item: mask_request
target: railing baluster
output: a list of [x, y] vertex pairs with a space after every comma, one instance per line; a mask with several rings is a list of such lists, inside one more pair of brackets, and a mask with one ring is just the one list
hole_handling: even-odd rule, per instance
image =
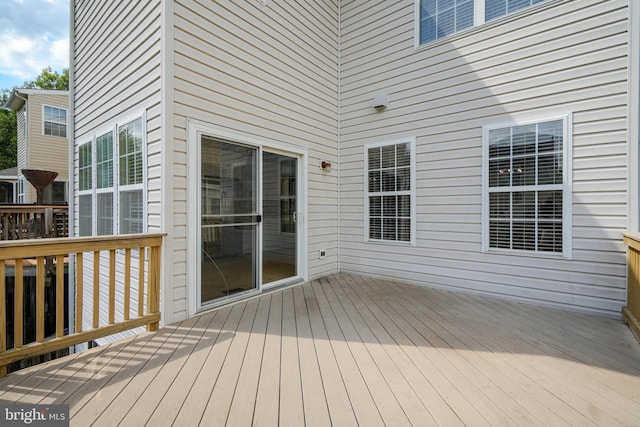
[[44, 311], [45, 303], [45, 256], [37, 256], [36, 281], [36, 322], [36, 341], [40, 343], [44, 342], [45, 332], [45, 309]]
[[[6, 308], [6, 276], [5, 261], [0, 259], [0, 353], [2, 353], [6, 350], [7, 346], [7, 338], [6, 333], [7, 329]], [[7, 369], [6, 365], [0, 363], [0, 377], [5, 376]]]
[[[14, 347], [8, 350], [6, 328], [8, 323], [6, 301], [0, 297], [0, 376], [6, 375], [8, 364], [24, 358], [47, 353], [145, 325], [149, 331], [158, 330], [160, 320], [159, 305], [160, 261], [162, 234], [146, 235], [45, 239], [27, 242], [9, 241], [0, 243], [0, 296], [7, 295], [7, 260], [15, 262], [14, 275], [14, 314]], [[33, 269], [30, 259], [35, 259], [36, 302], [35, 325], [36, 341], [24, 344], [23, 334], [24, 322], [25, 269]], [[76, 297], [75, 332], [64, 336], [65, 274], [66, 256], [76, 255]], [[84, 253], [93, 252], [93, 286], [92, 329], [83, 332], [84, 274]], [[115, 313], [116, 289], [116, 274], [123, 268], [117, 262], [117, 252], [124, 248], [124, 293], [127, 299], [122, 303], [125, 308], [124, 319]], [[131, 309], [132, 253], [136, 247], [139, 251], [138, 296], [138, 316], [132, 316]], [[108, 325], [100, 326], [101, 279], [103, 280], [102, 293], [109, 292]], [[101, 275], [101, 262], [104, 251], [109, 251], [109, 278], [106, 284], [106, 274]], [[46, 275], [51, 263], [55, 262], [55, 283], [50, 287], [46, 285]], [[55, 335], [46, 337], [47, 328], [51, 326], [44, 321], [55, 312]], [[45, 313], [45, 305], [55, 288], [55, 300]]]
[[125, 251], [124, 291], [124, 320], [130, 320], [130, 298], [131, 276], [131, 248], [127, 248]]
[[100, 273], [100, 251], [94, 251], [93, 264], [93, 308], [92, 306], [93, 314], [93, 320], [92, 327], [95, 329], [99, 327], [99, 317], [100, 295], [99, 285]]
[[115, 324], [115, 303], [116, 281], [115, 273], [116, 269], [116, 251], [111, 249], [109, 260], [109, 294], [108, 317], [108, 324]]
[[23, 321], [24, 317], [23, 313], [24, 305], [24, 271], [23, 267], [24, 261], [20, 258], [15, 260], [14, 279], [14, 348], [22, 348], [24, 339], [23, 336]]
[[83, 314], [83, 302], [84, 298], [83, 291], [83, 280], [84, 276], [83, 265], [83, 254], [83, 252], [76, 253], [75, 265], [76, 269], [76, 301], [75, 305], [76, 309], [75, 322], [75, 333], [79, 333], [83, 330], [82, 326]]
[[[147, 313], [155, 313], [159, 311], [158, 301], [159, 303], [159, 287], [160, 249], [157, 245], [150, 248], [149, 270], [148, 289], [148, 302]], [[156, 331], [159, 326], [159, 322], [152, 322], [147, 327], [147, 331]]]
[[56, 324], [56, 336], [60, 337], [64, 336], [64, 259], [64, 255], [57, 255], [56, 258]]
[[138, 283], [138, 317], [143, 316], [144, 314], [144, 278], [145, 276], [144, 271], [145, 251], [145, 247], [140, 247], [139, 250], [139, 273], [138, 278], [139, 276]]

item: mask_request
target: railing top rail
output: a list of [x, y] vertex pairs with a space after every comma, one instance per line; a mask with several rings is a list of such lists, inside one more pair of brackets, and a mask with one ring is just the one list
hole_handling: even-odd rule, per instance
[[38, 205], [33, 204], [29, 205], [0, 205], [0, 211], [23, 211], [38, 210], [46, 208], [63, 209], [67, 209], [70, 207], [64, 204]]
[[625, 232], [623, 233], [624, 239], [624, 243], [630, 247], [631, 247], [637, 250], [640, 250], [640, 232]]
[[166, 233], [143, 233], [139, 234], [131, 234], [100, 236], [55, 238], [22, 240], [4, 241], [0, 241], [0, 260], [20, 258], [31, 258], [37, 256], [47, 256], [70, 253], [91, 252], [98, 250], [114, 250], [132, 248], [149, 247], [160, 246]]

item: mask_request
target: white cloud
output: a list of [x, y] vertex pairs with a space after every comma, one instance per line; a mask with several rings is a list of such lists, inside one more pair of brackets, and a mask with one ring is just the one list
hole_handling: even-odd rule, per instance
[[68, 67], [68, 34], [69, 4], [68, 0], [14, 0], [14, 4], [4, 10], [0, 17], [0, 75], [10, 76], [23, 80], [30, 80], [39, 74], [44, 67], [51, 66], [55, 71]]

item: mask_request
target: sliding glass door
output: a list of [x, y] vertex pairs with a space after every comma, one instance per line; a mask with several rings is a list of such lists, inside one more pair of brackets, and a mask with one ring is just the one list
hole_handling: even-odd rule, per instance
[[201, 144], [201, 239], [200, 297], [201, 306], [217, 299], [258, 288], [258, 230], [260, 219], [258, 212], [258, 148], [222, 141], [214, 138], [202, 137]]

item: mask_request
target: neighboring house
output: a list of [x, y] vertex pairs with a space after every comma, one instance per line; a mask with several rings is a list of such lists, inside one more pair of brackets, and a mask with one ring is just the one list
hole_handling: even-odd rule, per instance
[[17, 187], [18, 178], [17, 167], [0, 170], [0, 203], [7, 204], [11, 204], [16, 203]]
[[57, 90], [25, 89], [13, 89], [5, 106], [16, 111], [18, 135], [17, 145], [18, 149], [17, 158], [17, 176], [16, 203], [36, 203], [36, 190], [26, 179], [22, 174], [22, 169], [36, 169], [54, 171], [58, 173], [56, 180], [44, 190], [44, 203], [63, 204], [68, 202], [69, 160], [69, 146], [67, 116], [69, 105], [69, 92]]
[[638, 229], [638, 9], [630, 0], [466, 1], [227, 1], [149, 0], [142, 2], [72, 2], [72, 95], [75, 156], [74, 199], [77, 235], [160, 231], [168, 233], [163, 245], [162, 312], [164, 324], [181, 320], [209, 307], [279, 286], [344, 271], [619, 318], [625, 299], [626, 267], [621, 232]]

